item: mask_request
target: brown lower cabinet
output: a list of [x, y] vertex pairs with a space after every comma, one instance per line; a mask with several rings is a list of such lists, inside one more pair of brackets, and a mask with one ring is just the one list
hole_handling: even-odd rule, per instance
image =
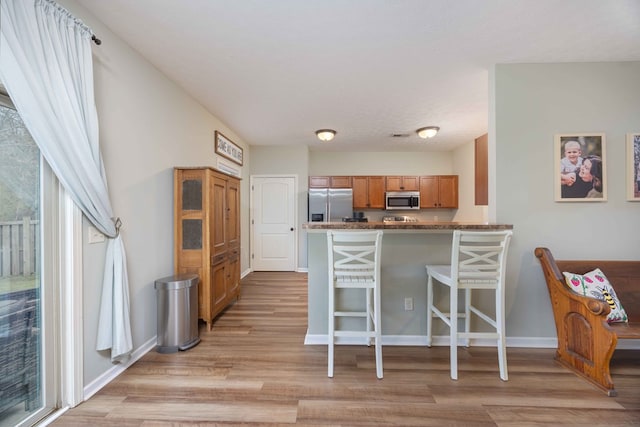
[[199, 275], [198, 292], [198, 317], [206, 322], [208, 330], [211, 330], [214, 318], [240, 295], [240, 226], [239, 217], [240, 195], [240, 182], [238, 178], [227, 175], [211, 168], [174, 168], [174, 270], [176, 274], [187, 273]]

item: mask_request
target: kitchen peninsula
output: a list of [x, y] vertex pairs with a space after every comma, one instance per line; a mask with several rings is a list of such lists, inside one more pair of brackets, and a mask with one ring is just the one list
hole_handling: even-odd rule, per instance
[[[304, 344], [326, 344], [328, 325], [328, 275], [326, 230], [383, 230], [381, 262], [382, 324], [383, 341], [385, 345], [426, 345], [426, 264], [449, 264], [451, 255], [452, 232], [456, 229], [486, 231], [512, 229], [513, 225], [451, 222], [312, 222], [302, 224], [307, 233], [308, 257], [308, 329]], [[437, 336], [444, 334], [445, 328], [440, 331], [437, 323], [433, 333]], [[347, 297], [342, 303], [347, 305], [353, 302]], [[436, 298], [449, 296], [436, 294]]]

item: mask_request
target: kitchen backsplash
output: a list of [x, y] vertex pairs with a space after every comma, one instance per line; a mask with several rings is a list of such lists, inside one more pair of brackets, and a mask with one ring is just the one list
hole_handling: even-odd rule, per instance
[[381, 210], [355, 210], [358, 212], [364, 212], [364, 216], [368, 219], [369, 222], [378, 222], [382, 221], [383, 217], [392, 215], [403, 216], [407, 216], [415, 218], [419, 221], [442, 221], [447, 222], [453, 220], [456, 210], [454, 209], [422, 209], [418, 211], [414, 210], [397, 210], [391, 211]]

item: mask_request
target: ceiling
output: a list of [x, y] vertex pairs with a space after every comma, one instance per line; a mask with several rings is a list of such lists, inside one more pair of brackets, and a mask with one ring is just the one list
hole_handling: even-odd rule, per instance
[[[423, 151], [450, 150], [488, 132], [489, 70], [497, 63], [640, 61], [640, 0], [268, 0], [76, 0], [250, 145], [274, 145], [305, 144], [313, 151]], [[424, 126], [440, 126], [441, 132], [429, 141], [418, 138], [414, 130]], [[331, 143], [321, 143], [313, 133], [320, 128], [335, 128], [337, 136]]]

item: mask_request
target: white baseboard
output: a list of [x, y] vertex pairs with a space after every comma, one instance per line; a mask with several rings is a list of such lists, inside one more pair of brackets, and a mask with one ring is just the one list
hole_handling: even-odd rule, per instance
[[86, 401], [101, 389], [123, 372], [145, 354], [157, 346], [157, 336], [155, 336], [134, 351], [129, 359], [124, 363], [117, 364], [90, 383], [84, 388], [84, 393], [83, 400]]
[[617, 343], [616, 349], [635, 350], [636, 350], [640, 349], [640, 339], [636, 340], [636, 339], [631, 340], [625, 339], [623, 340], [619, 339]]
[[308, 273], [308, 268], [306, 267], [298, 267], [296, 271], [296, 272], [301, 273]]
[[241, 279], [248, 275], [248, 274], [252, 272], [252, 269], [250, 268], [246, 269], [245, 271], [241, 273]]

